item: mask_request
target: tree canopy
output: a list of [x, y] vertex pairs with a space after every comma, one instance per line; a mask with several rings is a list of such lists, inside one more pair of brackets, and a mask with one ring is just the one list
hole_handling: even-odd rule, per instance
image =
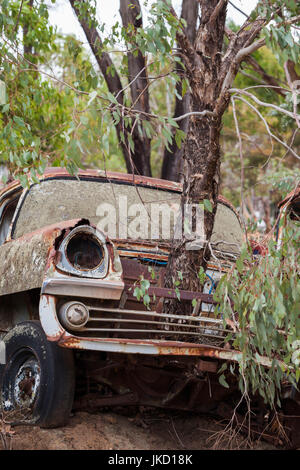
[[[108, 35], [96, 12], [96, 3], [92, 1], [70, 2], [86, 35], [97, 63], [95, 65], [81, 42], [74, 37], [60, 35], [49, 22], [49, 8], [56, 8], [55, 1], [7, 1], [1, 1], [1, 80], [6, 86], [6, 98], [1, 111], [1, 160], [26, 185], [26, 173], [36, 178], [47, 165], [62, 165], [75, 172], [77, 166], [93, 166], [124, 170], [173, 179], [182, 179], [182, 165], [183, 143], [187, 130], [188, 118], [180, 119], [189, 109], [190, 85], [180, 51], [178, 31], [184, 31], [191, 44], [199, 27], [199, 17], [206, 6], [194, 0], [183, 0], [180, 19], [174, 15], [167, 2], [154, 2], [146, 9], [148, 17], [143, 19], [139, 1], [120, 1], [121, 24], [116, 23]], [[251, 97], [236, 91], [234, 97], [243, 146], [244, 190], [258, 182], [253, 169], [269, 161], [258, 172], [264, 178], [267, 171], [276, 172], [295, 167], [297, 160], [275, 137], [271, 145], [270, 132], [282, 141], [289, 143], [297, 156], [299, 141], [295, 119], [277, 110], [255, 103], [252, 96], [265, 103], [270, 103], [293, 113], [293, 98], [290, 85], [298, 79], [299, 35], [296, 18], [299, 13], [296, 2], [258, 2], [258, 6], [242, 28], [229, 22], [225, 30], [223, 50], [227, 50], [231, 34], [241, 34], [255, 22], [263, 22], [259, 42], [267, 44], [246, 57], [232, 87], [242, 91], [247, 87]], [[223, 189], [239, 204], [240, 195], [226, 184], [227, 176], [233, 173], [239, 187], [240, 183], [241, 162], [237, 142], [235, 123], [231, 104], [224, 117], [221, 141], [223, 149]], [[250, 104], [254, 105], [269, 125], [270, 133], [266, 128], [265, 124]], [[274, 145], [272, 157], [268, 160], [269, 152]]]

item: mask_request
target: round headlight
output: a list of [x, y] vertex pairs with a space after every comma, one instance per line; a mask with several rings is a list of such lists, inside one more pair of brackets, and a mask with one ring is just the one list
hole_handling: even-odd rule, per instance
[[68, 329], [75, 330], [82, 328], [89, 320], [89, 312], [87, 308], [83, 303], [79, 302], [75, 302], [71, 301], [72, 302], [68, 302], [60, 307], [58, 315], [62, 325]]
[[78, 233], [71, 238], [67, 245], [66, 250], [66, 254], [67, 258], [70, 263], [75, 269], [84, 270], [91, 270], [95, 269], [100, 266], [104, 258], [104, 251], [102, 247], [99, 243], [91, 234], [82, 233]]
[[78, 225], [68, 233], [66, 237], [62, 241], [58, 249], [58, 254], [56, 263], [56, 267], [60, 270], [77, 276], [91, 278], [103, 278], [107, 275], [110, 259], [108, 249], [106, 245], [107, 241], [105, 235], [94, 227], [87, 225]]

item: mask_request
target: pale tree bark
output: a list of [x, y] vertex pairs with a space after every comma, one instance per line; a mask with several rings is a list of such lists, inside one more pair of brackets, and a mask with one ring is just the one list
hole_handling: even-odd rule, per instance
[[[104, 51], [101, 39], [96, 27], [93, 23], [92, 19], [89, 15], [89, 11], [80, 9], [80, 3], [88, 5], [87, 1], [78, 2], [78, 0], [69, 0], [83, 30], [105, 80], [109, 91], [116, 96], [119, 104], [123, 105], [124, 101], [124, 92], [121, 80], [108, 53]], [[145, 154], [144, 147], [144, 140], [134, 128], [134, 131], [130, 125], [125, 126], [122, 117], [116, 126], [118, 139], [126, 164], [127, 172], [151, 176], [150, 159], [150, 149]], [[131, 152], [128, 139], [128, 137], [131, 133], [134, 144], [134, 150]], [[141, 105], [143, 99], [140, 99], [138, 105]], [[110, 71], [114, 67], [114, 74]], [[133, 13], [133, 18], [138, 15]], [[124, 134], [124, 140], [120, 137]]]
[[[179, 149], [175, 140], [176, 127], [173, 130], [173, 140], [169, 150], [165, 148], [161, 174], [161, 178], [174, 181], [181, 181], [183, 174], [183, 145]], [[196, 26], [198, 18], [199, 8], [199, 4], [197, 0], [182, 0], [182, 7], [181, 16], [186, 22], [185, 33], [192, 44], [194, 43], [196, 34]], [[188, 89], [181, 101], [176, 95], [174, 115], [174, 118], [184, 115], [189, 111], [190, 99], [190, 93]], [[186, 133], [188, 129], [189, 117], [179, 121], [179, 129]], [[182, 80], [176, 84], [177, 95], [182, 96]], [[184, 78], [184, 70], [178, 65], [176, 73]]]

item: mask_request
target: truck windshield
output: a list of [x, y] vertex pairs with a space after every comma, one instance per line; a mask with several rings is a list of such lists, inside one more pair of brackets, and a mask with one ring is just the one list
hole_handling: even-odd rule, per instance
[[[149, 187], [136, 186], [120, 182], [110, 182], [105, 180], [87, 179], [78, 180], [69, 178], [52, 178], [32, 186], [26, 196], [15, 224], [12, 238], [17, 238], [49, 225], [64, 221], [83, 218], [88, 220], [98, 228], [106, 233], [112, 239], [138, 239], [169, 242], [173, 239], [175, 225], [180, 209], [180, 193]], [[230, 208], [219, 202], [217, 211], [212, 241], [217, 250], [232, 253], [238, 253], [244, 239], [242, 230], [237, 216]]]

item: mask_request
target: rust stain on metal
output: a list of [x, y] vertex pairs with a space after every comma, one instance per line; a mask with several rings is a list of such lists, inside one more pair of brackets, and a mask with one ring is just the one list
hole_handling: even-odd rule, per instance
[[74, 336], [70, 336], [67, 332], [60, 337], [59, 344], [65, 347], [76, 348], [80, 348], [80, 344], [83, 340], [95, 343], [106, 343], [117, 344], [125, 347], [128, 345], [142, 346], [146, 345], [154, 346], [157, 350], [158, 355], [160, 354], [164, 355], [168, 354], [179, 355], [201, 355], [214, 358], [220, 358], [220, 353], [222, 357], [222, 352], [226, 355], [232, 358], [236, 357], [237, 351], [229, 351], [225, 349], [208, 345], [174, 341], [154, 340], [144, 340], [116, 338], [103, 339], [97, 338], [82, 338]]
[[47, 334], [47, 340], [54, 342], [58, 342], [63, 335], [65, 334], [65, 330], [63, 328], [59, 323], [57, 319], [56, 312], [57, 298], [49, 295], [43, 295], [41, 299], [40, 308], [40, 319], [43, 327], [46, 332], [47, 330], [44, 326], [50, 322], [51, 330], [51, 335]]
[[46, 269], [50, 266], [52, 260], [55, 255], [53, 248], [55, 239], [59, 236], [62, 230], [68, 227], [80, 222], [79, 220], [73, 220], [69, 221], [64, 221], [41, 229], [29, 234], [23, 236], [16, 240], [12, 240], [1, 246], [0, 255], [0, 261], [1, 269], [5, 276], [0, 276], [0, 295], [4, 295], [28, 290], [41, 287]]
[[149, 257], [154, 260], [164, 261], [167, 262], [168, 260], [168, 256], [166, 255], [157, 255], [153, 253], [150, 253], [150, 256], [148, 256], [148, 253], [144, 251], [145, 252], [137, 251], [131, 251], [133, 250], [127, 251], [124, 250], [120, 251], [119, 249], [119, 252], [120, 256], [125, 257], [144, 258], [149, 258]]

